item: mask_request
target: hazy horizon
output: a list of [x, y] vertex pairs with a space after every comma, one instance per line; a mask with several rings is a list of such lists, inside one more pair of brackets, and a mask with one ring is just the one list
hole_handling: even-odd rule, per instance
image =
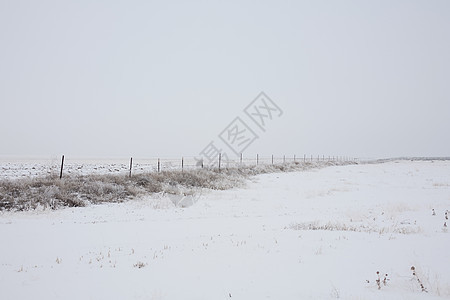
[[[245, 155], [334, 155], [354, 157], [450, 157], [450, 96], [450, 2], [446, 1], [233, 1], [224, 3], [217, 1], [170, 2], [128, 1], [91, 2], [87, 1], [0, 1], [0, 108], [0, 156], [59, 157], [63, 154], [74, 157], [168, 157], [197, 156], [212, 140], [222, 150], [234, 155], [219, 135], [238, 118], [254, 133], [253, 140], [234, 152], [244, 149]], [[262, 128], [243, 111], [263, 91], [279, 108]]]

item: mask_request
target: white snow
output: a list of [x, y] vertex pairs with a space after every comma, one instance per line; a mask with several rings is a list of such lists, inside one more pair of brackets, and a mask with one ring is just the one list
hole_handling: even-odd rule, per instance
[[[59, 176], [61, 168], [61, 158], [53, 157], [49, 159], [39, 158], [30, 158], [26, 159], [11, 157], [4, 157], [0, 156], [0, 179], [14, 179], [27, 177], [46, 176]], [[103, 158], [105, 159], [91, 158], [92, 159], [66, 157], [63, 168], [63, 176], [70, 175], [107, 174], [114, 174], [125, 175], [129, 173], [130, 167], [130, 158]], [[132, 174], [151, 172], [156, 172], [158, 169], [158, 158], [149, 159], [145, 158], [134, 158], [132, 164]], [[159, 160], [161, 170], [181, 170], [181, 157], [179, 160], [164, 158]], [[184, 157], [184, 169], [190, 169], [197, 168], [195, 157]]]
[[[380, 164], [331, 167], [303, 172], [267, 174], [255, 177], [243, 188], [221, 191], [203, 191], [195, 204], [187, 208], [175, 207], [170, 199], [159, 195], [129, 202], [50, 211], [0, 212], [0, 294], [2, 299], [333, 299], [450, 299], [450, 234], [444, 229], [445, 211], [450, 209], [450, 161], [420, 162], [399, 161]], [[378, 290], [376, 271], [388, 274], [389, 281]], [[411, 266], [415, 266], [419, 278], [428, 292], [422, 292], [416, 278], [412, 275]]]

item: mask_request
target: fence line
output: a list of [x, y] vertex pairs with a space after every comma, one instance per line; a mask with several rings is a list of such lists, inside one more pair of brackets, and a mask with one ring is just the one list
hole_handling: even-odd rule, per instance
[[297, 160], [297, 155], [287, 156], [286, 155], [278, 156], [273, 155], [267, 156], [262, 156], [258, 154], [253, 157], [245, 157], [242, 152], [236, 159], [225, 159], [221, 152], [216, 157], [207, 161], [203, 158], [182, 156], [178, 159], [168, 158], [156, 158], [138, 159], [131, 157], [128, 165], [124, 163], [89, 164], [83, 163], [77, 163], [76, 159], [72, 161], [63, 155], [61, 163], [60, 180], [63, 176], [63, 169], [66, 168], [66, 173], [72, 174], [74, 173], [91, 174], [102, 173], [100, 174], [122, 173], [127, 174], [130, 178], [134, 174], [138, 173], [155, 172], [160, 172], [168, 170], [179, 170], [184, 171], [185, 169], [212, 168], [218, 169], [219, 173], [224, 168], [257, 165], [257, 166], [270, 165], [276, 165], [292, 163], [333, 162], [357, 162], [358, 158], [350, 158], [346, 156], [328, 156], [328, 158], [324, 155], [316, 157], [312, 155], [303, 154], [303, 161]]

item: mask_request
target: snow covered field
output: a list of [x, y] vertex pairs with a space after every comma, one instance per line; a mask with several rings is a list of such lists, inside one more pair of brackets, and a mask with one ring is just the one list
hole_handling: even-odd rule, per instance
[[[53, 175], [57, 177], [60, 173], [61, 161], [61, 157], [43, 158], [31, 158], [27, 159], [10, 157], [0, 157], [0, 179], [14, 179]], [[65, 160], [63, 175], [81, 175], [104, 174], [113, 174], [124, 175], [129, 173], [130, 163], [130, 158], [108, 158], [102, 159], [94, 158], [90, 159], [74, 158], [70, 157]], [[145, 158], [135, 158], [133, 161], [133, 174], [138, 173], [153, 172], [157, 171], [158, 159], [156, 158], [151, 159]], [[160, 166], [162, 170], [166, 170], [181, 169], [181, 159], [177, 160], [173, 159], [160, 159]], [[186, 157], [184, 160], [184, 168], [189, 169], [196, 168], [196, 161], [194, 157]]]
[[[224, 191], [203, 191], [194, 205], [187, 208], [175, 207], [170, 199], [158, 196], [122, 203], [50, 211], [0, 212], [0, 299], [298, 299], [450, 299], [450, 235], [444, 226], [446, 210], [450, 210], [450, 161], [418, 162], [400, 161], [381, 164], [338, 166], [304, 172], [267, 174], [254, 177], [245, 187]], [[380, 290], [376, 283], [380, 271]], [[418, 279], [427, 291], [421, 289]], [[410, 270], [413, 265], [417, 276]], [[382, 282], [387, 273], [386, 285]]]

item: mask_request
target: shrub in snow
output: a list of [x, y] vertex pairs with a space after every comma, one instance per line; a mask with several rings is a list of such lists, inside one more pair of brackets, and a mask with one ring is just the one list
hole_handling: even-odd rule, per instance
[[414, 266], [412, 266], [411, 269], [413, 277], [418, 283], [420, 287], [422, 292], [428, 292], [427, 290], [418, 276], [416, 270]]
[[147, 264], [140, 261], [133, 265], [135, 268], [140, 268], [138, 269], [143, 268], [147, 265]]
[[[380, 290], [382, 287], [383, 286], [387, 286], [387, 282], [391, 279], [388, 278], [388, 274], [386, 272], [383, 276], [379, 271], [376, 272], [377, 276], [377, 277], [375, 281], [378, 289]], [[368, 280], [365, 281], [368, 283], [370, 283], [370, 281]]]

